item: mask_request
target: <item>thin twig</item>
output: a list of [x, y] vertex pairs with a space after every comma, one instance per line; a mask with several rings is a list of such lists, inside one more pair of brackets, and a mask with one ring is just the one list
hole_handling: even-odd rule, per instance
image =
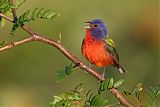
[[[17, 17], [15, 7], [14, 6], [10, 9], [12, 10], [13, 18], [13, 22], [16, 22], [17, 21]], [[14, 4], [13, 0], [9, 0], [10, 4], [13, 5], [14, 5]]]
[[0, 16], [7, 20], [11, 22], [13, 22], [13, 19], [1, 13], [0, 12]]
[[110, 89], [110, 92], [119, 100], [120, 104], [125, 106], [128, 107], [135, 107], [130, 103], [129, 103], [119, 91], [119, 90], [115, 88], [111, 88], [113, 89]]
[[[7, 44], [4, 46], [0, 48], [0, 52], [6, 50], [7, 50], [16, 46], [33, 41], [39, 41], [52, 46], [57, 48], [60, 51], [70, 60], [77, 65], [79, 65], [80, 68], [86, 71], [98, 80], [101, 81], [103, 81], [103, 79], [101, 75], [99, 74], [94, 70], [89, 67], [85, 64], [72, 54], [65, 48], [64, 47], [61, 43], [51, 39], [45, 37], [38, 34], [39, 33], [34, 33], [30, 28], [23, 24], [23, 25], [20, 27], [31, 35], [31, 37], [28, 37], [16, 42], [14, 42]], [[109, 90], [111, 91], [110, 92], [119, 100], [120, 104], [125, 106], [128, 107], [136, 107], [134, 106], [124, 98], [124, 96], [117, 90], [119, 89], [113, 88]], [[0, 16], [4, 17], [7, 20], [12, 22], [14, 20], [0, 13]]]

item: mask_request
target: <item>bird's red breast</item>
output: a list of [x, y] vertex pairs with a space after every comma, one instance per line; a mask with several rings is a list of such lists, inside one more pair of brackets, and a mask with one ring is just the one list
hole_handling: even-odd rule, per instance
[[81, 51], [82, 51], [82, 55], [92, 64], [94, 64], [99, 67], [103, 67], [108, 65], [109, 64], [113, 64], [113, 60], [111, 56], [107, 50], [106, 51], [105, 45], [102, 39], [97, 40], [91, 36], [90, 30], [88, 29], [86, 29], [86, 34], [82, 44]]

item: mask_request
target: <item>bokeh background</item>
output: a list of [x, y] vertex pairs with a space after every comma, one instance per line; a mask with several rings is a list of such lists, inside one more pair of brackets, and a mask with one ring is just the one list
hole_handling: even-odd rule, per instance
[[[160, 84], [159, 41], [159, 29], [158, 4], [159, 6], [158, 0], [93, 0], [32, 0], [28, 0], [18, 9], [17, 14], [20, 15], [28, 9], [33, 9], [36, 7], [42, 7], [53, 10], [57, 10], [61, 15], [52, 23], [49, 21], [39, 20], [26, 24], [31, 27], [33, 30], [45, 35], [50, 38], [58, 40], [58, 34], [62, 33], [62, 41], [65, 47], [76, 56], [87, 63], [87, 61], [81, 57], [81, 45], [85, 32], [83, 22], [98, 18], [103, 19], [107, 25], [109, 30], [109, 33], [115, 42], [118, 53], [119, 52], [121, 64], [128, 70], [128, 73], [121, 75], [115, 70], [111, 66], [107, 67], [106, 74], [107, 77], [112, 77], [116, 80], [123, 78], [126, 80], [122, 87], [127, 90], [131, 90], [137, 83], [142, 82], [146, 87]], [[56, 49], [42, 43], [36, 42], [31, 42], [0, 53], [0, 107], [45, 107], [53, 95], [57, 95], [63, 92], [74, 88], [78, 84], [82, 82], [86, 83], [86, 88], [96, 90], [98, 87], [98, 83], [96, 79], [84, 73], [84, 71], [77, 69], [74, 75], [59, 83], [56, 83], [56, 72], [65, 66], [70, 64], [70, 61], [65, 57]], [[29, 35], [20, 29], [17, 32], [15, 37], [9, 37], [9, 33], [12, 26], [9, 22], [5, 27], [6, 28], [0, 29], [0, 40], [10, 41], [15, 40], [28, 36]], [[106, 97], [110, 99], [110, 102], [115, 101], [114, 97], [107, 93]], [[103, 71], [101, 69], [93, 67], [99, 71]]]

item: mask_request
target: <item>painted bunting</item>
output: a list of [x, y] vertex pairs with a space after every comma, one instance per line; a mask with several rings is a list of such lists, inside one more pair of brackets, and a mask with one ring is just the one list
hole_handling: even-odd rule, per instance
[[119, 63], [119, 56], [115, 48], [115, 45], [112, 39], [109, 37], [107, 28], [102, 20], [98, 19], [94, 19], [94, 20], [87, 22], [85, 22], [86, 33], [82, 43], [81, 52], [82, 50], [82, 55], [92, 64], [96, 65], [98, 67], [105, 67], [109, 65], [113, 65], [120, 73], [126, 72], [126, 71]]

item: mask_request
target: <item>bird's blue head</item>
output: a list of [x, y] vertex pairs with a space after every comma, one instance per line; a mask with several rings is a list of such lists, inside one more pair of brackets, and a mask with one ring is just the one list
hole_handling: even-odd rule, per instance
[[103, 37], [107, 36], [108, 31], [107, 30], [107, 29], [103, 21], [99, 19], [94, 19], [94, 20], [87, 22], [85, 22], [89, 25], [85, 27], [87, 28], [85, 29], [89, 29], [91, 33], [91, 37], [92, 36], [96, 39], [105, 38]]

